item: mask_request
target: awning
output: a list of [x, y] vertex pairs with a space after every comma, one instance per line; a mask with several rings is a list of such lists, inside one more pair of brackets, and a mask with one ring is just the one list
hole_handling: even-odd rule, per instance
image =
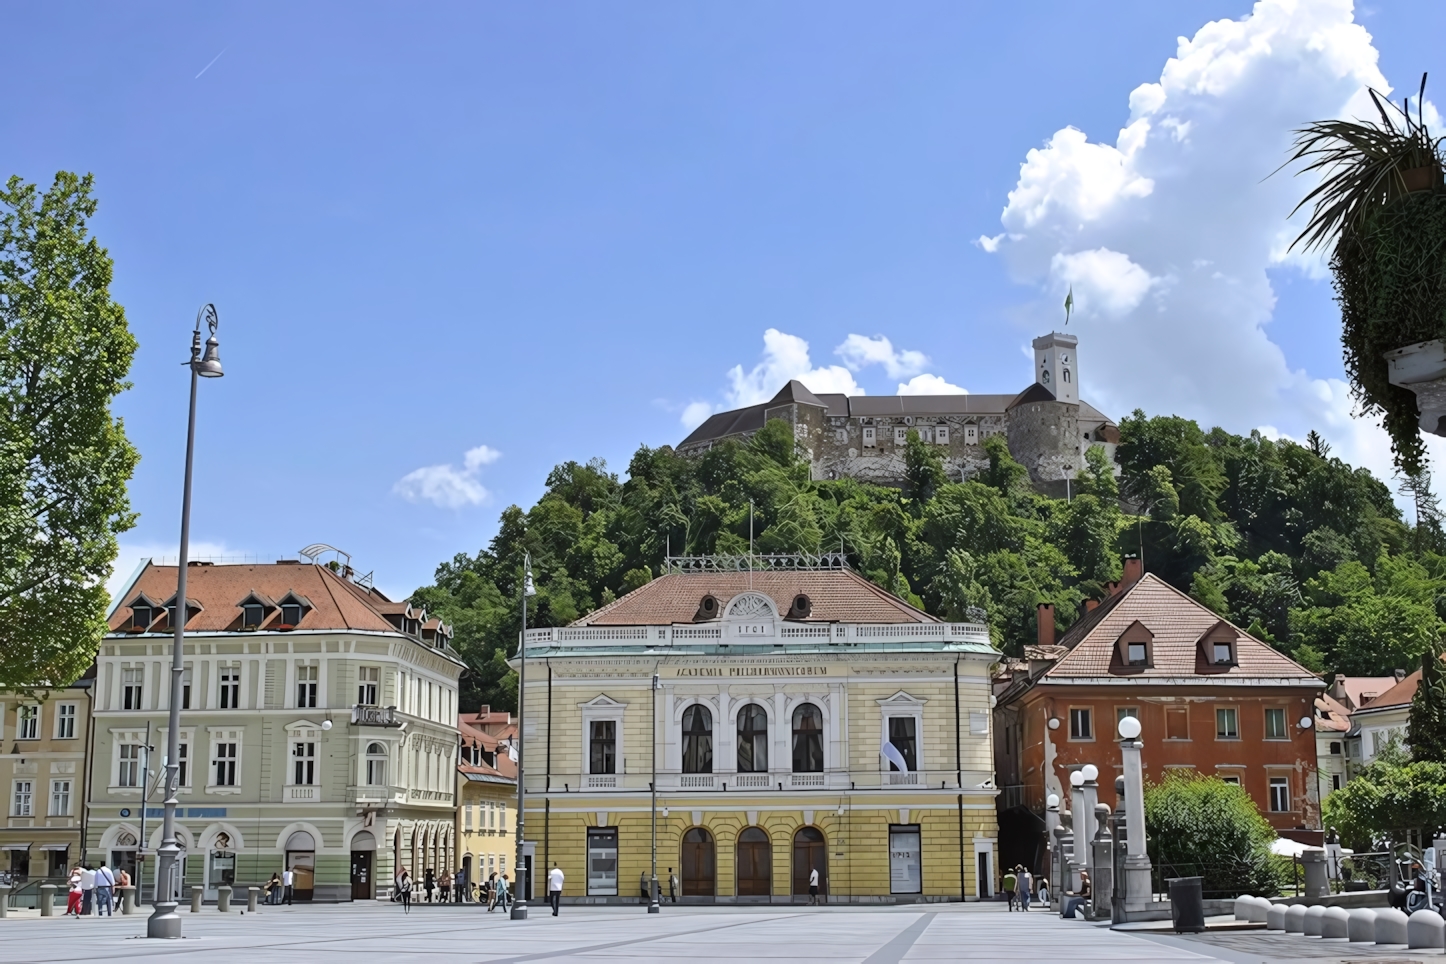
[[33, 846], [29, 843], [16, 843], [12, 844], [8, 844], [0, 845], [0, 850], [9, 851], [27, 851]]
[[47, 843], [49, 844], [44, 844], [39, 848], [43, 851], [68, 851], [70, 845], [66, 843]]

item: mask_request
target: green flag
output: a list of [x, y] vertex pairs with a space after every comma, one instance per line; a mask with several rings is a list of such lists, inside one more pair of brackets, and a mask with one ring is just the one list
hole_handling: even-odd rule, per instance
[[1066, 314], [1066, 319], [1065, 324], [1068, 325], [1070, 316], [1074, 305], [1071, 285], [1066, 298], [1064, 302], [1064, 306]]

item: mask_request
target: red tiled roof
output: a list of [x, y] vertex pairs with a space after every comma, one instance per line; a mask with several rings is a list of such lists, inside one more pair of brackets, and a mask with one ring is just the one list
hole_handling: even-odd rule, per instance
[[[462, 764], [458, 766], [459, 771], [486, 774], [516, 780], [517, 764], [513, 761], [505, 748], [499, 749], [499, 743], [517, 738], [517, 727], [515, 722], [508, 723], [499, 729], [495, 735], [478, 727], [480, 714], [459, 714], [458, 719], [459, 740], [463, 746], [480, 745], [483, 749], [495, 754], [496, 766]], [[507, 717], [505, 713], [485, 715]]]
[[[1041, 683], [1053, 678], [1123, 676], [1147, 678], [1178, 678], [1198, 675], [1200, 638], [1223, 621], [1217, 614], [1148, 572], [1137, 582], [1117, 593], [1064, 634], [1060, 641], [1071, 649], [1043, 674]], [[1208, 676], [1213, 679], [1272, 678], [1316, 679], [1313, 673], [1226, 621], [1237, 634], [1235, 666], [1212, 668]], [[1138, 620], [1152, 635], [1152, 665], [1121, 672], [1115, 657], [1117, 641], [1123, 632]]]
[[[375, 590], [369, 595], [323, 566], [304, 564], [203, 565], [188, 567], [187, 598], [200, 603], [201, 611], [191, 616], [185, 627], [190, 632], [239, 630], [241, 618], [240, 601], [255, 593], [279, 602], [289, 594], [305, 597], [313, 608], [307, 611], [297, 629], [397, 631], [379, 610], [382, 605], [396, 605]], [[129, 625], [131, 617], [130, 604], [143, 594], [153, 600], [169, 600], [176, 594], [178, 567], [148, 564], [129, 588], [109, 620], [111, 631], [121, 631]], [[280, 625], [280, 609], [270, 610], [261, 629], [274, 629]], [[154, 625], [163, 629], [166, 621], [162, 617]]]
[[910, 605], [849, 570], [817, 570], [665, 574], [573, 623], [578, 626], [610, 626], [666, 625], [693, 622], [703, 596], [713, 594], [725, 607], [731, 598], [752, 588], [771, 597], [781, 615], [788, 612], [796, 595], [807, 594], [811, 603], [810, 622], [884, 623], [939, 623], [938, 619]]
[[1350, 711], [1342, 704], [1327, 694], [1321, 694], [1315, 698], [1315, 706], [1317, 711], [1315, 724], [1318, 729], [1333, 732], [1347, 732], [1351, 729]]
[[1422, 671], [1417, 669], [1398, 682], [1393, 681], [1394, 685], [1367, 703], [1361, 710], [1371, 710], [1408, 704], [1412, 702], [1422, 676]]

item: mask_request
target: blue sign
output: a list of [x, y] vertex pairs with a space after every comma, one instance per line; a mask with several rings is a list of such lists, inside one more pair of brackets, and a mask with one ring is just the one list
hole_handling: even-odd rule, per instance
[[223, 807], [190, 807], [187, 812], [188, 818], [225, 818], [227, 814], [227, 809]]
[[145, 808], [145, 816], [148, 818], [163, 818], [165, 813], [164, 808]]

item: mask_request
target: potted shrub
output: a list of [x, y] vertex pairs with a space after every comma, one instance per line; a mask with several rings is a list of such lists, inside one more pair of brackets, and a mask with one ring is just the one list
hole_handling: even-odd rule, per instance
[[1295, 208], [1312, 206], [1312, 218], [1292, 246], [1331, 247], [1330, 267], [1341, 312], [1345, 366], [1362, 413], [1379, 415], [1391, 438], [1396, 464], [1409, 476], [1423, 470], [1424, 451], [1419, 431], [1446, 434], [1446, 239], [1446, 201], [1441, 144], [1427, 129], [1422, 108], [1425, 82], [1424, 74], [1414, 117], [1407, 97], [1399, 107], [1372, 90], [1368, 91], [1381, 121], [1318, 121], [1298, 130], [1291, 161], [1321, 175], [1321, 181]]

